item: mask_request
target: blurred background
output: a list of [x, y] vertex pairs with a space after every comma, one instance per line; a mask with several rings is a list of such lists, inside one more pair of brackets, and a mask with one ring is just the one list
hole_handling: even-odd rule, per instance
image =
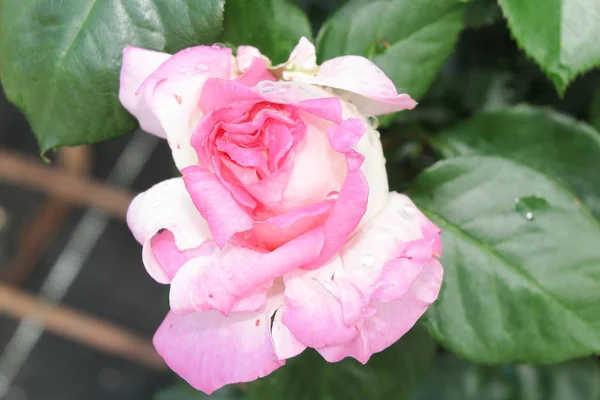
[[[133, 195], [174, 174], [171, 155], [166, 143], [138, 130], [120, 138], [91, 146], [64, 148], [41, 159], [38, 146], [25, 118], [2, 94], [0, 98], [0, 336], [0, 399], [13, 400], [138, 400], [148, 400], [175, 381], [151, 347], [151, 337], [168, 310], [167, 291], [147, 275], [141, 260], [141, 249], [128, 230], [123, 217]], [[468, 28], [463, 31], [454, 52], [416, 111], [404, 114], [381, 130], [387, 158], [389, 179], [393, 189], [403, 190], [418, 172], [437, 161], [428, 144], [432, 135], [478, 112], [523, 102], [552, 107], [578, 119], [589, 120], [589, 105], [593, 104], [599, 76], [597, 70], [579, 77], [561, 99], [545, 74], [516, 47], [495, 2], [482, 0], [468, 9], [467, 20]], [[471, 375], [474, 389], [459, 393], [453, 399], [503, 399], [502, 379], [513, 379], [527, 369], [494, 369], [494, 380], [483, 391], [480, 371]], [[298, 4], [307, 12], [316, 32], [326, 17], [344, 1], [338, 0], [297, 0]], [[523, 399], [568, 400], [568, 392], [547, 397], [524, 396]]]

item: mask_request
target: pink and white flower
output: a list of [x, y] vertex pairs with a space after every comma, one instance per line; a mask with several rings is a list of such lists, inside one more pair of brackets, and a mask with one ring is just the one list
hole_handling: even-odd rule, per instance
[[125, 48], [121, 78], [120, 100], [148, 132], [167, 138], [182, 176], [158, 184], [136, 197], [129, 209], [128, 224], [143, 248], [143, 261], [150, 275], [160, 283], [170, 283], [170, 311], [154, 338], [154, 345], [170, 367], [195, 387], [208, 393], [230, 383], [250, 381], [267, 375], [310, 346], [332, 363], [350, 355], [365, 364], [372, 354], [383, 350], [404, 335], [437, 297], [444, 272], [438, 261], [441, 250], [438, 229], [403, 195], [389, 191], [379, 133], [367, 123], [367, 116], [413, 108], [416, 104], [407, 94], [398, 94], [392, 82], [372, 62], [357, 56], [339, 57], [317, 66], [312, 44], [303, 38], [286, 64], [276, 67], [254, 47], [240, 47], [235, 58], [229, 49], [220, 46], [188, 48], [172, 56], [131, 47]]

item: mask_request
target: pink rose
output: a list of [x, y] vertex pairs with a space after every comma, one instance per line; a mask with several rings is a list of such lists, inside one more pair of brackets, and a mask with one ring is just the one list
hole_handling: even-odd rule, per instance
[[404, 335], [437, 297], [444, 272], [437, 259], [441, 251], [438, 229], [403, 195], [389, 191], [379, 133], [366, 122], [366, 116], [413, 108], [416, 104], [407, 94], [398, 94], [392, 82], [372, 62], [357, 56], [340, 57], [317, 66], [312, 44], [303, 38], [286, 64], [275, 67], [256, 48], [239, 47], [236, 58], [223, 46], [189, 48], [172, 56], [130, 47], [124, 50], [120, 100], [147, 131], [167, 138], [182, 176], [158, 184], [135, 198], [128, 213], [128, 224], [143, 248], [143, 261], [152, 278], [170, 285], [171, 310], [154, 337], [154, 345], [170, 367], [195, 387], [208, 394], [228, 383], [251, 381], [269, 374], [309, 346], [315, 349], [330, 363], [351, 356], [366, 364], [371, 354], [384, 350]]

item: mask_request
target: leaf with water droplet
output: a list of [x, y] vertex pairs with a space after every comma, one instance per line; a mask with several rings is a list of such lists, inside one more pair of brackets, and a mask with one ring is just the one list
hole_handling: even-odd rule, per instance
[[[417, 180], [411, 197], [422, 212], [441, 229], [443, 249], [440, 261], [444, 267], [444, 284], [438, 300], [427, 310], [426, 319], [429, 330], [446, 348], [466, 359], [482, 363], [555, 363], [583, 355], [600, 354], [600, 225], [588, 208], [563, 181], [556, 179], [542, 163], [535, 165], [529, 159], [513, 161], [505, 157], [461, 157], [443, 161], [425, 171]], [[541, 143], [531, 149], [537, 154]], [[520, 146], [520, 158], [525, 150]]]
[[[445, 158], [478, 155], [497, 155], [536, 170], [565, 186], [595, 213], [596, 219], [600, 220], [600, 175], [597, 171], [600, 158], [600, 134], [590, 126], [568, 116], [549, 109], [526, 106], [516, 106], [495, 111], [484, 112], [435, 137], [433, 141], [434, 146]], [[600, 99], [598, 110], [600, 116]]]
[[536, 211], [541, 211], [550, 208], [549, 203], [545, 199], [535, 196], [526, 196], [524, 197], [515, 197], [514, 201], [515, 205], [515, 210], [529, 221], [535, 219]]

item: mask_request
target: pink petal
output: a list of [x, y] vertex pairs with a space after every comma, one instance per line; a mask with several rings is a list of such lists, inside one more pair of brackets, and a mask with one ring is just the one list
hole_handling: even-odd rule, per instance
[[[207, 239], [203, 244], [196, 248], [181, 250], [176, 246], [174, 235], [171, 231], [166, 230], [153, 236], [150, 242], [150, 247], [151, 254], [147, 254], [147, 247], [143, 253], [143, 257], [146, 263], [160, 267], [160, 271], [164, 272], [167, 276], [170, 282], [181, 267], [189, 260], [197, 257], [210, 255], [216, 248], [215, 243]], [[161, 273], [157, 271], [154, 273]]]
[[251, 66], [255, 59], [262, 60], [263, 64], [270, 64], [271, 62], [267, 57], [261, 54], [260, 50], [255, 47], [251, 46], [238, 46], [236, 54], [236, 58], [238, 69], [243, 73], [247, 71]]
[[142, 82], [164, 62], [171, 57], [169, 54], [147, 50], [131, 46], [123, 48], [123, 61], [121, 70], [120, 81], [119, 98], [122, 104], [133, 116], [137, 118], [142, 129], [157, 136], [165, 138], [166, 134], [160, 122], [155, 115], [150, 105], [145, 101], [144, 97], [136, 94]]
[[332, 148], [325, 132], [332, 125], [315, 117], [316, 121], [307, 124], [308, 128], [304, 139], [299, 142], [292, 151], [293, 157], [293, 163], [287, 186], [285, 188], [283, 201], [281, 207], [286, 211], [313, 204], [323, 201], [329, 196], [334, 198], [338, 194], [347, 176], [347, 161], [345, 155], [336, 151]]
[[[178, 270], [171, 284], [170, 293], [170, 307], [173, 312], [183, 315], [195, 312], [209, 311], [215, 309], [225, 314], [242, 311], [257, 311], [265, 305], [270, 282], [241, 295], [230, 297], [225, 288], [217, 285], [210, 289], [207, 304], [202, 305], [202, 294], [198, 292], [202, 287], [199, 282], [209, 273], [222, 275], [228, 279], [233, 279], [235, 274], [232, 270], [236, 267], [231, 264], [232, 255], [224, 257], [220, 254], [216, 253], [201, 257], [197, 257], [189, 260]], [[253, 262], [251, 256], [247, 256], [248, 262]], [[224, 298], [227, 303], [222, 303]]]
[[357, 335], [353, 341], [344, 344], [322, 348], [318, 350], [328, 362], [336, 362], [348, 356], [353, 357], [365, 364], [372, 354], [379, 352], [390, 346], [410, 330], [427, 309], [437, 298], [443, 278], [443, 268], [437, 260], [433, 258], [423, 269], [411, 286], [409, 292], [396, 302], [375, 302], [371, 305], [375, 311], [373, 316], [366, 319], [361, 331], [361, 335]]
[[246, 86], [252, 87], [262, 81], [276, 81], [276, 79], [271, 72], [263, 60], [259, 58], [253, 58], [247, 69], [245, 71], [240, 77], [236, 78], [236, 82], [240, 83]]
[[308, 112], [326, 120], [331, 121], [337, 124], [341, 124], [343, 120], [342, 117], [342, 109], [340, 101], [337, 97], [328, 97], [326, 98], [320, 98], [304, 100], [297, 104], [298, 108]]
[[158, 352], [172, 369], [195, 388], [209, 394], [227, 384], [242, 382], [249, 382], [269, 374], [284, 364], [275, 353], [270, 333], [270, 314], [266, 311], [250, 313], [237, 313], [224, 317], [216, 311], [194, 313], [183, 316], [170, 312], [156, 333], [153, 342]]
[[337, 201], [333, 207], [331, 213], [325, 222], [323, 226], [325, 238], [325, 244], [319, 257], [304, 268], [310, 269], [319, 267], [328, 261], [346, 242], [359, 223], [366, 211], [369, 188], [363, 173], [359, 168], [361, 165], [355, 162], [356, 157], [363, 158], [357, 153], [350, 152], [347, 156], [348, 170], [348, 174], [342, 186]]
[[248, 243], [252, 243], [273, 249], [293, 240], [293, 239], [310, 230], [322, 225], [327, 217], [329, 211], [335, 202], [334, 200], [325, 200], [281, 214], [263, 221], [259, 221], [255, 222], [254, 227], [246, 239]]
[[233, 142], [222, 140], [217, 140], [217, 149], [222, 152], [227, 153], [228, 156], [238, 164], [242, 166], [248, 166], [255, 167], [260, 166], [266, 161], [264, 155], [265, 150], [254, 148], [242, 147]]
[[296, 269], [313, 259], [318, 255], [323, 244], [323, 236], [320, 229], [314, 229], [270, 252], [261, 252], [248, 248], [229, 246], [209, 257], [204, 257], [194, 260], [195, 264], [187, 268], [189, 263], [182, 267], [173, 280], [171, 287], [171, 304], [185, 312], [192, 309], [198, 311], [219, 310], [222, 314], [226, 315], [233, 310], [237, 302], [246, 297], [256, 295], [257, 291], [266, 290], [273, 280], [292, 270]]
[[306, 280], [291, 284], [286, 283], [286, 304], [282, 309], [282, 321], [300, 342], [310, 347], [316, 348], [348, 342], [358, 333], [358, 327], [346, 325], [339, 301], [328, 292], [322, 285], [315, 281]]
[[198, 162], [195, 153], [190, 146], [190, 137], [196, 125], [202, 116], [202, 111], [199, 106], [199, 101], [206, 79], [215, 78], [229, 79], [231, 67], [231, 49], [220, 49], [207, 46], [197, 46], [180, 51], [167, 60], [143, 82], [138, 92], [152, 109], [166, 132], [168, 141], [173, 153], [177, 165], [180, 169]]
[[354, 118], [349, 118], [342, 122], [342, 123], [331, 128], [327, 132], [328, 138], [334, 150], [343, 153], [347, 153], [359, 142], [365, 130], [365, 124], [362, 120]]
[[272, 334], [273, 343], [278, 359], [283, 360], [294, 357], [303, 352], [307, 346], [301, 342], [294, 336], [286, 325], [282, 321], [282, 312], [280, 308], [275, 314], [273, 321], [272, 330], [271, 334]]
[[176, 248], [182, 251], [199, 247], [202, 243], [211, 238], [210, 231], [207, 224], [195, 207], [189, 195], [181, 178], [174, 178], [158, 184], [135, 197], [128, 209], [127, 222], [135, 238], [144, 246], [143, 253], [144, 263], [151, 276], [160, 283], [168, 283], [171, 279], [161, 264], [156, 258], [152, 250], [151, 239], [159, 230], [166, 229], [172, 233]]
[[[352, 356], [365, 363], [373, 352], [380, 351], [394, 342], [412, 326], [436, 297], [441, 283], [441, 268], [435, 257], [436, 242], [439, 238], [439, 232], [414, 206], [408, 197], [393, 192], [386, 207], [368, 224], [347, 242], [337, 256], [319, 269], [304, 272], [294, 271], [284, 277], [286, 301], [282, 309], [284, 323], [295, 337], [303, 343], [316, 348], [330, 361], [337, 361], [347, 356]], [[393, 310], [388, 304], [398, 308], [393, 321], [386, 315]], [[398, 323], [393, 327], [384, 327], [384, 323]], [[420, 302], [413, 301], [417, 292]], [[320, 271], [333, 271], [326, 274]]]
[[246, 231], [252, 228], [253, 222], [251, 218], [244, 212], [233, 198], [231, 194], [222, 184], [215, 174], [208, 172], [197, 166], [191, 166], [182, 170], [184, 180], [186, 188], [189, 193], [196, 208], [208, 223], [213, 239], [221, 249], [235, 233]]
[[[218, 79], [209, 79], [205, 84], [200, 103], [202, 110], [206, 113], [220, 109], [229, 107], [236, 102], [244, 102], [250, 104], [263, 100], [260, 95], [247, 87], [235, 82]], [[249, 108], [247, 105], [243, 108]]]
[[341, 96], [352, 102], [364, 115], [380, 115], [402, 110], [414, 108], [417, 103], [406, 94], [398, 94], [393, 82], [374, 63], [363, 57], [350, 55], [336, 58], [324, 62], [315, 75], [303, 74], [294, 74], [294, 80], [338, 89], [344, 91]]

